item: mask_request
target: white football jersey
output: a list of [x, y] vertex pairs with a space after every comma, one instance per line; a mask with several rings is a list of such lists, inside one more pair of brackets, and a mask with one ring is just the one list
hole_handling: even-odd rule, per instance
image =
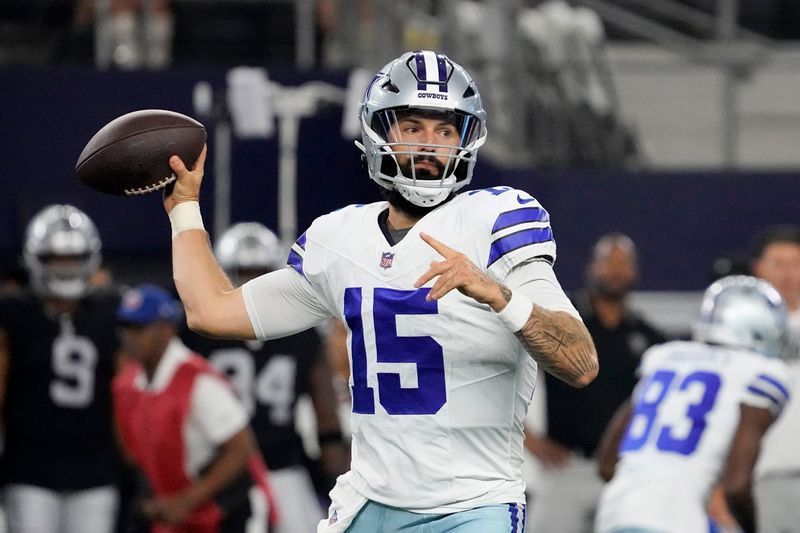
[[454, 290], [438, 301], [425, 300], [433, 281], [418, 290], [413, 284], [434, 262], [443, 258], [418, 236], [422, 231], [464, 254], [496, 280], [503, 280], [515, 265], [537, 258], [553, 262], [557, 253], [546, 210], [528, 194], [505, 186], [463, 193], [423, 217], [398, 244], [389, 245], [378, 224], [378, 215], [389, 206], [386, 202], [349, 206], [317, 219], [292, 248], [288, 262], [309, 281], [319, 299], [332, 315], [342, 317], [348, 327], [348, 347], [351, 359], [352, 423], [352, 482], [357, 491], [375, 502], [419, 512], [446, 513], [488, 504], [525, 503], [521, 478], [522, 448], [522, 422], [534, 389], [537, 366], [515, 337], [503, 327], [491, 309]]
[[604, 489], [597, 517], [597, 531], [603, 533], [619, 527], [637, 527], [677, 533], [708, 531], [708, 520], [705, 507], [710, 491], [721, 475], [732, 439], [739, 424], [741, 404], [768, 409], [777, 416], [789, 397], [790, 379], [787, 368], [782, 361], [768, 358], [756, 353], [693, 342], [675, 341], [651, 348], [644, 354], [640, 369], [641, 378], [633, 394], [633, 412], [619, 448], [620, 458], [613, 478]]

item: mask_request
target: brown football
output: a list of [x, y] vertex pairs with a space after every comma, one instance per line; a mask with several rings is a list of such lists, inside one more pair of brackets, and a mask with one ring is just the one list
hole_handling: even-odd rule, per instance
[[113, 120], [100, 129], [88, 142], [77, 160], [75, 171], [81, 182], [93, 189], [107, 194], [134, 196], [160, 190], [175, 180], [168, 162], [171, 155], [178, 155], [190, 169], [201, 152], [207, 137], [206, 129], [201, 123], [185, 115], [167, 110], [149, 109], [128, 113]]

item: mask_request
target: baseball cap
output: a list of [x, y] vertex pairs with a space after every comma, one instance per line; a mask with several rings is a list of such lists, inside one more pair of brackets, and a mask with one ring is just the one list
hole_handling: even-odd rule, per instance
[[141, 284], [128, 290], [124, 295], [116, 315], [117, 321], [123, 324], [133, 324], [144, 325], [159, 321], [178, 322], [182, 316], [182, 310], [178, 301], [166, 290], [158, 286], [150, 284]]

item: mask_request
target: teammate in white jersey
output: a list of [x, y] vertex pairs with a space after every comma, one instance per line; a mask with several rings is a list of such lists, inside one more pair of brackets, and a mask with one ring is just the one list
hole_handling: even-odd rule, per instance
[[351, 368], [353, 455], [351, 471], [338, 479], [328, 517], [320, 523], [318, 531], [368, 532], [405, 530], [448, 531], [484, 533], [520, 531], [524, 524], [524, 485], [521, 479], [523, 419], [533, 391], [537, 365], [574, 386], [587, 385], [599, 368], [592, 340], [551, 269], [557, 253], [548, 214], [534, 198], [522, 191], [500, 186], [456, 195], [455, 191], [470, 182], [477, 152], [486, 137], [485, 114], [477, 88], [465, 70], [440, 53], [408, 52], [386, 65], [371, 82], [361, 106], [362, 141], [370, 176], [387, 191], [387, 202], [350, 206], [317, 219], [292, 247], [288, 268], [259, 277], [235, 291], [218, 267], [210, 251], [197, 205], [205, 153], [190, 172], [176, 156], [170, 162], [179, 179], [164, 204], [173, 226], [173, 266], [176, 285], [184, 303], [190, 327], [208, 335], [267, 339], [302, 331], [334, 315], [347, 324]]
[[777, 291], [765, 281], [746, 276], [730, 276], [712, 284], [705, 293], [700, 318], [696, 325], [693, 342], [675, 341], [651, 348], [644, 354], [640, 370], [641, 378], [630, 401], [620, 409], [606, 431], [599, 453], [601, 476], [611, 480], [604, 490], [596, 520], [596, 532], [604, 533], [689, 533], [710, 531], [706, 504], [713, 485], [720, 483], [730, 510], [746, 533], [756, 531], [752, 490], [753, 472], [762, 437], [788, 400], [791, 384], [787, 366], [780, 358], [784, 353], [786, 338], [786, 308]]

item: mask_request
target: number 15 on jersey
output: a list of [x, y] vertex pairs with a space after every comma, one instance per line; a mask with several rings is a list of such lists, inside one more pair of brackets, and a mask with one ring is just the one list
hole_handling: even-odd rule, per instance
[[[379, 404], [391, 415], [435, 415], [446, 402], [446, 392], [443, 350], [441, 345], [431, 336], [397, 336], [397, 315], [434, 315], [438, 313], [438, 302], [425, 300], [430, 288], [407, 291], [384, 288], [365, 289], [359, 288], [345, 288], [344, 311], [346, 323], [351, 332], [352, 407], [354, 414], [375, 414], [375, 389], [369, 386], [369, 375], [375, 372]], [[375, 335], [375, 359], [377, 363], [407, 363], [415, 365], [418, 379], [416, 388], [402, 387], [399, 373], [393, 372], [378, 372], [369, 368], [364, 329], [364, 317], [372, 316]], [[371, 309], [364, 301], [364, 291], [373, 290]]]

